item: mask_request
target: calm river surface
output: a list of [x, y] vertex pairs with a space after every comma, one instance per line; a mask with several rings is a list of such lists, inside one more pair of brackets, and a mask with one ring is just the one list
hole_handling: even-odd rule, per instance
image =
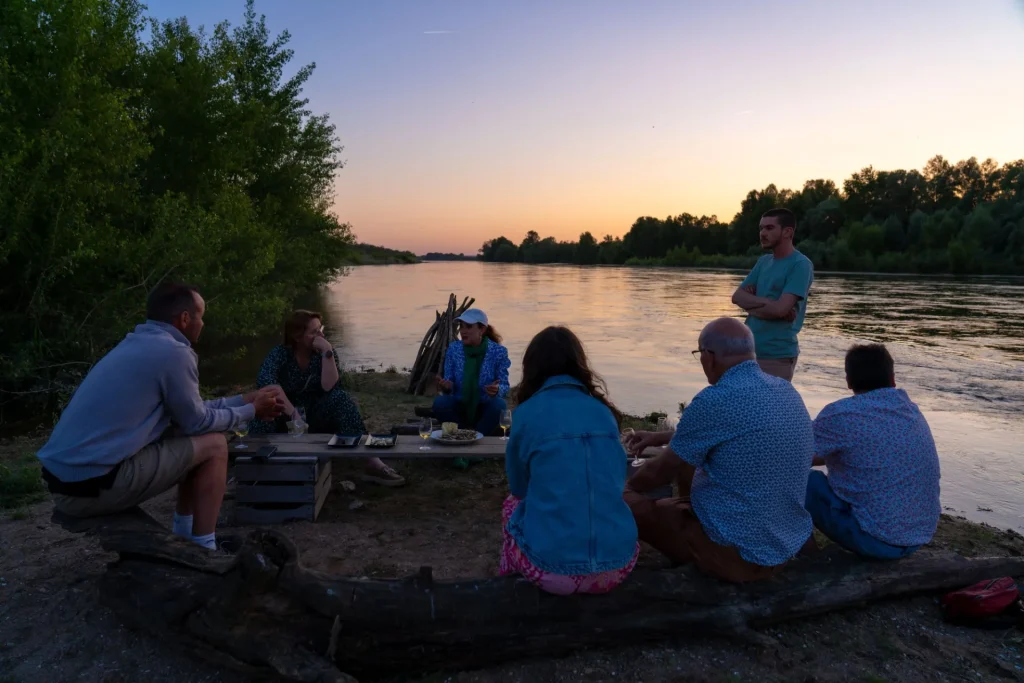
[[[411, 366], [424, 333], [451, 293], [473, 296], [503, 336], [513, 358], [512, 381], [517, 381], [523, 351], [534, 333], [549, 324], [568, 324], [585, 342], [595, 368], [606, 378], [612, 399], [627, 413], [674, 412], [681, 401], [689, 401], [707, 382], [692, 354], [701, 326], [714, 317], [739, 314], [729, 298], [742, 278], [742, 273], [660, 269], [512, 265], [456, 262], [354, 268], [326, 291], [321, 304], [327, 317], [327, 331], [347, 367]], [[1002, 527], [1024, 528], [1024, 278], [932, 279], [819, 274], [811, 291], [795, 381], [813, 417], [825, 404], [848, 395], [843, 370], [843, 353], [854, 341], [886, 341], [897, 362], [897, 381], [921, 407], [931, 425], [942, 460], [942, 501], [947, 510]]]

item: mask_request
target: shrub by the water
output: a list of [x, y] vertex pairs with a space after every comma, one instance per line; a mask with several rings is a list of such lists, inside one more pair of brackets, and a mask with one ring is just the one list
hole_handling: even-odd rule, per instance
[[335, 278], [353, 240], [349, 227], [330, 214], [331, 188], [342, 148], [326, 116], [313, 115], [301, 93], [314, 65], [291, 69], [287, 33], [273, 38], [249, 1], [241, 26], [220, 25], [203, 33], [183, 19], [149, 23], [136, 0], [9, 0], [0, 4], [0, 296], [0, 411], [28, 399], [48, 400], [69, 394], [91, 364], [143, 318], [146, 292], [164, 277], [198, 284], [209, 304], [207, 335], [246, 336], [274, 326], [293, 297]]

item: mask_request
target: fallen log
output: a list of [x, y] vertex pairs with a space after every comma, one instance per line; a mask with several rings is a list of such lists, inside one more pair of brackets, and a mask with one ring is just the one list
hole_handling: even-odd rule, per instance
[[207, 659], [256, 676], [267, 675], [304, 683], [344, 683], [418, 672], [478, 668], [517, 658], [564, 654], [585, 647], [670, 639], [686, 634], [731, 636], [767, 646], [775, 641], [753, 629], [766, 624], [831, 611], [896, 596], [951, 590], [991, 577], [1024, 575], [1024, 557], [967, 558], [925, 549], [907, 559], [893, 562], [866, 562], [834, 547], [795, 562], [775, 579], [741, 587], [704, 578], [690, 568], [670, 570], [636, 570], [624, 584], [605, 596], [556, 597], [543, 593], [524, 580], [512, 577], [434, 582], [429, 567], [406, 579], [386, 580], [333, 576], [303, 567], [297, 548], [279, 530], [254, 531], [243, 537], [225, 538], [232, 552], [206, 552], [154, 525], [139, 525], [136, 512], [121, 525], [115, 515], [88, 529], [79, 524], [75, 530], [95, 533], [104, 549], [119, 553], [100, 580], [103, 598], [123, 622]]

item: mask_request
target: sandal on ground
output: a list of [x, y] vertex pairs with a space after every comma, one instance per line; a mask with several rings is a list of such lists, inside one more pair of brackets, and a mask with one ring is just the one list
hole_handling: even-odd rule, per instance
[[405, 479], [389, 466], [384, 465], [381, 467], [377, 467], [370, 469], [366, 469], [360, 478], [362, 481], [388, 487], [400, 487], [405, 485]]

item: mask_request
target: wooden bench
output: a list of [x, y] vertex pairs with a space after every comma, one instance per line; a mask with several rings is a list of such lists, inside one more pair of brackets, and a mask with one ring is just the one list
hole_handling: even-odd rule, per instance
[[244, 441], [249, 447], [244, 450], [237, 449], [234, 441], [230, 446], [232, 455], [236, 458], [257, 453], [260, 447], [271, 445], [276, 447], [279, 455], [314, 455], [323, 460], [379, 457], [391, 459], [403, 459], [414, 460], [462, 457], [473, 458], [504, 458], [506, 442], [499, 437], [486, 437], [475, 444], [463, 446], [447, 446], [431, 441], [426, 442], [430, 450], [419, 450], [426, 443], [418, 436], [396, 434], [397, 444], [390, 448], [369, 448], [365, 446], [366, 436], [361, 438], [358, 446], [351, 448], [333, 448], [326, 445], [332, 436], [328, 434], [305, 434], [301, 435], [272, 434], [247, 436]]

